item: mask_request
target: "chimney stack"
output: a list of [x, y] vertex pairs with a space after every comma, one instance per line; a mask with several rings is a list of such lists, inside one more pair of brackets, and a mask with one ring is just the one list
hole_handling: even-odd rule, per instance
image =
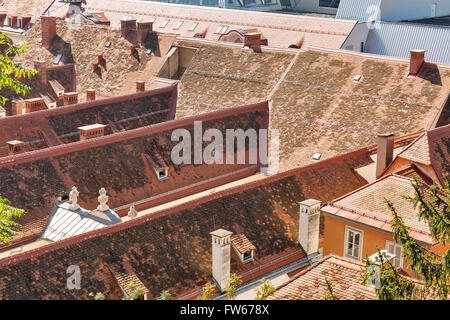
[[78, 92], [67, 92], [69, 93], [64, 93], [64, 98], [63, 96], [64, 102], [64, 106], [75, 104], [79, 103], [78, 102]]
[[134, 19], [131, 17], [124, 17], [124, 18], [120, 20], [121, 24], [121, 37], [126, 38], [130, 31], [136, 30], [136, 19]]
[[302, 247], [307, 255], [318, 252], [319, 237], [320, 217], [320, 209], [321, 201], [313, 199], [309, 199], [299, 203], [300, 210], [299, 225], [299, 242]]
[[18, 115], [22, 114], [27, 111], [25, 110], [24, 109], [25, 102], [22, 100], [12, 100], [11, 105], [12, 103], [12, 114], [14, 115]]
[[212, 276], [214, 280], [218, 286], [221, 292], [224, 292], [226, 288], [226, 281], [224, 281], [230, 277], [230, 263], [231, 255], [230, 251], [231, 247], [230, 240], [232, 232], [223, 229], [219, 229], [210, 233], [212, 237]]
[[48, 16], [41, 16], [42, 41], [42, 47], [46, 48], [50, 48], [54, 39], [56, 35], [56, 17]]
[[96, 124], [84, 126], [82, 127], [78, 127], [78, 129], [80, 133], [80, 141], [82, 141], [90, 139], [99, 137], [104, 136], [104, 129], [107, 125], [104, 125], [96, 123]]
[[47, 81], [47, 68], [46, 61], [40, 60], [35, 60], [33, 61], [34, 65], [34, 69], [37, 71], [38, 71], [37, 77], [42, 83], [46, 83]]
[[143, 45], [144, 44], [147, 37], [152, 31], [152, 28], [153, 22], [138, 22], [137, 25], [137, 41], [139, 45]]
[[24, 101], [25, 103], [25, 112], [28, 113], [34, 112], [46, 109], [47, 108], [45, 102], [43, 98], [34, 98], [32, 99], [28, 99]]
[[251, 33], [246, 33], [244, 36], [244, 47], [248, 47], [253, 50], [259, 52], [261, 51], [261, 33], [257, 32], [249, 32]]
[[410, 53], [410, 70], [409, 75], [413, 76], [417, 76], [419, 73], [421, 68], [425, 62], [425, 50], [411, 50]]
[[13, 140], [7, 142], [8, 147], [9, 155], [13, 155], [21, 153], [23, 150], [23, 148], [24, 142], [19, 140]]
[[94, 89], [86, 89], [86, 101], [95, 101], [96, 99], [96, 90]]
[[382, 134], [378, 135], [378, 144], [376, 170], [376, 178], [378, 179], [393, 160], [394, 138], [394, 134], [390, 133], [391, 134]]
[[136, 81], [136, 92], [141, 92], [145, 91], [145, 81]]

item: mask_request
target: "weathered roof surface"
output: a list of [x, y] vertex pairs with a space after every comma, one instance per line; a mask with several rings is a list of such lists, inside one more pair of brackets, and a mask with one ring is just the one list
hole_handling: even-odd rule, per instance
[[431, 236], [430, 230], [427, 222], [418, 218], [419, 209], [414, 207], [411, 202], [403, 198], [403, 196], [414, 196], [414, 189], [411, 183], [413, 179], [395, 174], [390, 174], [341, 198], [333, 201], [322, 210], [328, 213], [348, 219], [380, 229], [391, 232], [390, 222], [392, 219], [392, 214], [388, 206], [385, 201], [385, 199], [392, 201], [398, 214], [403, 220], [405, 224], [410, 230], [410, 235], [420, 241], [430, 244], [436, 243]]
[[398, 157], [406, 159], [426, 165], [431, 165], [435, 171], [441, 185], [444, 185], [444, 174], [450, 173], [450, 124], [445, 126], [433, 129], [425, 132], [399, 154]]
[[[257, 131], [267, 127], [267, 102], [254, 105], [245, 106], [180, 120], [170, 121], [97, 138], [61, 145], [51, 148], [0, 158], [0, 175], [2, 179], [0, 186], [0, 194], [10, 200], [14, 206], [26, 209], [26, 214], [17, 221], [23, 225], [26, 236], [40, 233], [49, 215], [57, 197], [67, 193], [75, 185], [80, 193], [79, 203], [83, 208], [91, 210], [97, 207], [98, 190], [103, 187], [107, 190], [109, 197], [108, 205], [120, 215], [126, 214], [130, 203], [135, 202], [138, 210], [194, 193], [253, 174], [257, 171], [257, 164], [249, 164], [248, 158], [244, 164], [216, 164], [208, 165], [204, 163], [200, 165], [183, 164], [175, 165], [171, 160], [171, 151], [178, 142], [170, 140], [174, 129], [183, 128], [189, 131], [193, 140], [194, 120], [203, 121], [203, 130], [213, 128], [221, 131], [224, 137], [226, 129], [239, 128], [245, 130], [252, 128]], [[156, 147], [160, 155], [168, 165], [168, 179], [160, 182], [144, 156]], [[249, 149], [248, 143], [245, 148], [247, 153]]]
[[126, 295], [131, 296], [134, 294], [136, 289], [141, 289], [143, 294], [147, 294], [148, 290], [142, 282], [138, 277], [131, 266], [128, 261], [122, 262], [113, 262], [107, 265], [110, 270], [120, 288]]
[[364, 47], [364, 52], [388, 56], [408, 58], [411, 50], [419, 49], [426, 50], [425, 60], [432, 62], [450, 64], [450, 46], [445, 44], [450, 43], [450, 27], [444, 26], [423, 25], [414, 23], [403, 23], [379, 22], [376, 28], [370, 29]]
[[[134, 272], [149, 291], [150, 298], [155, 298], [164, 289], [177, 296], [193, 289], [198, 289], [211, 279], [211, 232], [220, 228], [237, 233], [243, 233], [256, 247], [255, 261], [242, 267], [232, 263], [232, 272], [250, 275], [269, 265], [276, 268], [283, 265], [282, 254], [302, 252], [298, 245], [298, 202], [310, 198], [327, 201], [367, 183], [351, 168], [370, 160], [367, 149], [354, 153], [328, 160], [306, 167], [275, 175], [214, 194], [151, 214], [139, 216], [131, 220], [45, 246], [35, 250], [0, 260], [0, 298], [5, 299], [86, 299], [89, 292], [101, 291], [109, 299], [118, 299], [122, 296], [114, 291], [114, 280], [105, 276], [105, 263], [128, 261]], [[79, 265], [84, 280], [81, 290], [67, 290], [64, 285], [67, 280], [66, 270], [69, 265]]]
[[[352, 21], [284, 14], [217, 8], [198, 6], [180, 5], [172, 3], [163, 3], [152, 1], [140, 1], [88, 0], [85, 9], [103, 11], [110, 20], [113, 27], [119, 28], [121, 19], [125, 16], [132, 16], [138, 20], [143, 20], [155, 19], [153, 26], [154, 31], [171, 33], [186, 37], [191, 37], [207, 29], [205, 38], [209, 40], [218, 40], [221, 34], [215, 32], [221, 26], [228, 26], [227, 31], [252, 28], [256, 28], [268, 41], [270, 47], [286, 48], [304, 38], [304, 45], [312, 45], [333, 48], [340, 48], [357, 21]], [[179, 29], [173, 29], [180, 21], [184, 22]], [[194, 23], [198, 23], [195, 29], [189, 30]], [[161, 27], [165, 20], [169, 20], [165, 27]]]
[[[22, 62], [26, 65], [32, 66], [32, 61], [38, 57], [50, 66], [58, 54], [62, 54], [60, 65], [75, 63], [77, 67], [77, 81], [78, 91], [83, 93], [85, 89], [97, 89], [97, 97], [102, 98], [115, 96], [135, 91], [135, 81], [140, 80], [148, 80], [160, 62], [161, 57], [165, 55], [172, 45], [175, 35], [159, 35], [153, 34], [148, 36], [144, 46], [136, 47], [136, 52], [134, 56], [129, 55], [133, 43], [121, 37], [120, 30], [113, 30], [107, 26], [87, 24], [79, 25], [73, 25], [58, 19], [56, 32], [57, 36], [49, 50], [42, 48], [39, 40], [41, 36], [41, 21], [37, 20], [34, 26], [25, 38], [29, 43], [28, 51], [15, 60]], [[103, 60], [94, 74], [93, 70], [93, 64], [98, 62], [98, 57], [101, 53], [103, 56]], [[147, 52], [148, 47], [154, 52], [149, 56]], [[106, 47], [107, 42], [111, 43], [110, 48]]]
[[129, 130], [169, 120], [170, 111], [175, 109], [177, 96], [177, 89], [175, 85], [163, 88], [109, 99], [100, 100], [35, 112], [23, 115], [13, 116], [0, 119], [0, 158], [8, 155], [7, 141], [19, 139], [24, 142], [24, 152], [47, 148], [55, 145], [79, 141], [79, 127], [99, 123], [106, 125], [105, 136], [115, 132]]
[[329, 294], [326, 283], [326, 279], [331, 283], [333, 292], [339, 300], [376, 300], [375, 290], [364, 285], [361, 280], [361, 270], [365, 264], [361, 262], [333, 255], [329, 255], [302, 271], [292, 279], [280, 286], [276, 288], [274, 295], [269, 297], [269, 300], [324, 300], [325, 296]]
[[336, 15], [336, 19], [348, 19], [360, 21], [368, 21], [369, 18], [373, 19], [378, 17], [373, 17], [374, 11], [367, 9], [372, 6], [380, 8], [382, 0], [340, 0], [339, 6]]
[[[377, 134], [391, 132], [398, 136], [417, 131], [422, 128], [429, 128], [437, 116], [449, 93], [450, 79], [450, 69], [426, 66], [419, 77], [407, 78], [409, 64], [361, 54], [327, 50], [311, 50], [300, 52], [296, 59], [294, 54], [275, 52], [254, 53], [249, 50], [217, 46], [207, 46], [203, 43], [188, 41], [181, 43], [200, 48], [182, 77], [176, 118], [232, 106], [247, 101], [271, 98], [271, 128], [280, 131], [281, 170], [314, 162], [312, 155], [319, 152], [324, 159], [368, 145], [377, 143]], [[358, 83], [351, 80], [358, 74], [363, 76]], [[283, 73], [287, 70], [287, 75], [283, 79]]]

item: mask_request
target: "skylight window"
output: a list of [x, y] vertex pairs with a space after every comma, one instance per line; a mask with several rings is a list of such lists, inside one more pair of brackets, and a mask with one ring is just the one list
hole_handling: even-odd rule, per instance
[[173, 29], [176, 30], [178, 30], [181, 26], [183, 23], [183, 21], [181, 21], [177, 23]]
[[320, 153], [315, 153], [313, 156], [313, 160], [319, 160], [320, 159], [322, 154]]
[[219, 34], [223, 26], [219, 26], [215, 32], [213, 33]]
[[361, 78], [361, 75], [357, 74], [359, 75], [355, 75], [352, 81], [355, 82], [359, 82]]
[[165, 28], [169, 22], [169, 20], [164, 20], [162, 24], [161, 23], [161, 28]]
[[227, 31], [228, 27], [229, 26], [223, 26], [220, 31], [220, 32], [218, 33], [223, 34]]
[[198, 23], [193, 23], [189, 29], [189, 31], [194, 31], [195, 29], [198, 25]]

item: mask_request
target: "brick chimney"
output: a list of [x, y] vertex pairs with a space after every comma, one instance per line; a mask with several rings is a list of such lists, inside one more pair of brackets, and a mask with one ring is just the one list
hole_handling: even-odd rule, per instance
[[41, 16], [42, 41], [42, 47], [46, 48], [50, 48], [54, 39], [56, 35], [56, 17], [48, 16]]
[[35, 60], [33, 61], [34, 65], [34, 68], [37, 72], [38, 70], [37, 78], [43, 83], [47, 83], [47, 68], [46, 61], [40, 60]]
[[378, 134], [378, 145], [376, 165], [376, 176], [377, 180], [381, 176], [385, 169], [389, 166], [393, 159], [394, 139], [394, 134], [391, 133], [387, 134]]
[[130, 48], [130, 56], [133, 56], [136, 50], [136, 48], [133, 44]]
[[94, 89], [86, 89], [86, 101], [95, 101], [96, 99], [96, 90]]
[[249, 32], [251, 33], [246, 33], [244, 36], [244, 46], [259, 52], [261, 51], [261, 33], [257, 32]]
[[136, 19], [134, 19], [130, 17], [126, 17], [120, 20], [121, 24], [121, 36], [124, 38], [126, 38], [130, 31], [136, 30]]
[[42, 98], [32, 98], [34, 99], [29, 99], [25, 100], [25, 107], [26, 113], [29, 113], [38, 111], [46, 109], [46, 105], [44, 99]]
[[313, 199], [309, 199], [299, 203], [300, 210], [299, 225], [299, 242], [302, 247], [305, 251], [307, 255], [318, 252], [319, 237], [320, 215], [320, 209], [321, 201]]
[[145, 91], [145, 81], [136, 81], [136, 92], [141, 92]]
[[231, 247], [230, 240], [232, 232], [223, 229], [219, 229], [210, 233], [212, 237], [212, 276], [214, 280], [218, 286], [220, 291], [224, 292], [226, 288], [226, 284], [225, 280], [229, 278], [230, 274], [230, 265], [231, 253], [230, 251]]
[[137, 41], [139, 45], [143, 45], [144, 44], [147, 37], [152, 31], [153, 22], [138, 22], [137, 25]]
[[23, 148], [24, 142], [17, 140], [13, 140], [7, 142], [8, 147], [9, 155], [14, 155], [23, 152]]
[[103, 54], [99, 54], [98, 56], [98, 60], [97, 64], [101, 64], [101, 63], [103, 60]]
[[12, 103], [12, 114], [15, 115], [19, 115], [24, 113], [24, 110], [23, 110], [25, 103], [23, 100], [12, 100], [11, 105]]
[[75, 104], [79, 103], [78, 102], [78, 92], [67, 92], [69, 93], [64, 93], [63, 100], [64, 98], [64, 106]]
[[425, 50], [411, 50], [410, 53], [410, 68], [409, 75], [413, 76], [417, 76], [419, 73], [421, 68], [425, 62]]
[[96, 124], [84, 126], [82, 127], [78, 127], [78, 129], [80, 133], [80, 141], [82, 141], [90, 139], [99, 137], [104, 136], [104, 129], [107, 125], [104, 125], [96, 123]]

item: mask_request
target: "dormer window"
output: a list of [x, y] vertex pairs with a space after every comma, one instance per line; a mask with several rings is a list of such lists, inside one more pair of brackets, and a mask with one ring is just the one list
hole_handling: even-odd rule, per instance
[[168, 174], [168, 170], [166, 169], [162, 170], [161, 169], [158, 173], [158, 179], [160, 180], [166, 178], [167, 178]]
[[231, 244], [235, 252], [243, 264], [250, 262], [254, 260], [254, 253], [256, 249], [255, 247], [248, 239], [244, 234], [236, 234], [231, 236]]

